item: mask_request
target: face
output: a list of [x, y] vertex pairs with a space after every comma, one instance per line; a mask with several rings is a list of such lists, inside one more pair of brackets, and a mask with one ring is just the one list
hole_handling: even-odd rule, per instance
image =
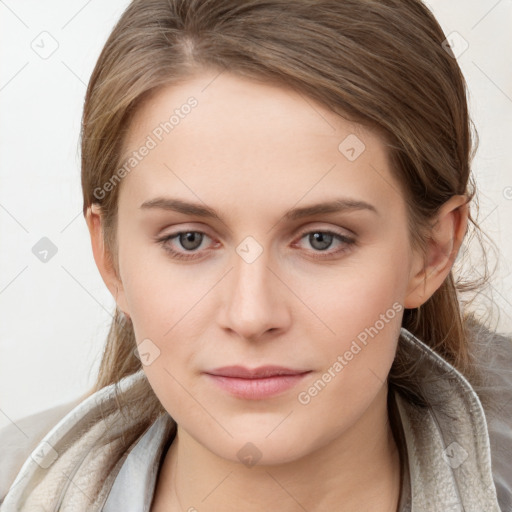
[[[262, 464], [293, 460], [314, 451], [354, 429], [377, 401], [385, 401], [386, 380], [395, 352], [414, 259], [408, 232], [405, 200], [390, 170], [383, 141], [373, 133], [342, 118], [313, 101], [283, 87], [250, 81], [227, 73], [203, 73], [183, 84], [162, 89], [139, 109], [124, 145], [127, 157], [138, 151], [137, 162], [120, 183], [118, 227], [119, 289], [117, 300], [121, 309], [130, 315], [147, 377], [163, 406], [189, 436], [215, 454], [236, 462], [247, 441], [257, 447]], [[221, 367], [242, 366], [249, 370], [269, 365], [285, 367], [295, 375], [253, 379], [213, 376]]]

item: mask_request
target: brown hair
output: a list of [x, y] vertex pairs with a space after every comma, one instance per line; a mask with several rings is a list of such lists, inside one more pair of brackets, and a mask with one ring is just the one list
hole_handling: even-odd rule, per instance
[[[82, 177], [84, 215], [92, 202], [100, 205], [103, 221], [105, 244], [111, 256], [113, 268], [117, 269], [116, 222], [119, 185], [99, 199], [94, 193], [110, 180], [120, 165], [124, 139], [135, 111], [159, 88], [184, 81], [203, 69], [223, 70], [256, 80], [272, 81], [293, 88], [342, 116], [377, 131], [386, 143], [393, 170], [408, 202], [411, 240], [416, 246], [425, 247], [430, 223], [438, 210], [451, 196], [463, 194], [470, 200], [475, 196], [470, 167], [474, 152], [472, 125], [468, 113], [465, 80], [451, 50], [443, 44], [446, 37], [432, 14], [420, 0], [134, 0], [123, 14], [106, 43], [89, 82], [84, 109], [82, 131]], [[468, 377], [473, 373], [466, 324], [472, 320], [461, 312], [458, 291], [470, 289], [471, 283], [456, 282], [451, 272], [444, 283], [421, 308], [404, 312], [403, 326], [430, 346]], [[136, 344], [132, 325], [116, 310], [101, 364], [96, 390], [142, 368], [134, 352]], [[400, 343], [389, 377], [390, 384], [406, 393], [410, 391], [409, 378], [402, 370]], [[162, 409], [156, 397], [148, 388], [151, 398], [148, 415]], [[475, 233], [479, 228], [470, 217]]]

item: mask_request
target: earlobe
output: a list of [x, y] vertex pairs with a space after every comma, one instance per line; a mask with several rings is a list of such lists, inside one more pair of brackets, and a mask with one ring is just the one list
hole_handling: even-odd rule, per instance
[[404, 308], [411, 309], [417, 308], [428, 300], [443, 283], [450, 273], [466, 232], [468, 224], [469, 212], [468, 202], [466, 196], [454, 196], [441, 207], [430, 230], [426, 255], [415, 255], [415, 259], [404, 304]]
[[119, 304], [124, 301], [124, 292], [122, 283], [112, 263], [112, 259], [105, 246], [102, 224], [101, 210], [98, 204], [92, 204], [87, 209], [85, 218], [89, 230], [93, 255], [96, 265], [105, 284], [121, 309], [128, 318], [130, 318], [126, 312], [126, 308], [124, 304]]

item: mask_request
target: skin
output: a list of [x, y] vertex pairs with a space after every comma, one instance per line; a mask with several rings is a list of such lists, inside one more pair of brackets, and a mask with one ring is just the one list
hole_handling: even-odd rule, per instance
[[[86, 213], [96, 263], [119, 308], [131, 318], [138, 344], [147, 338], [161, 353], [143, 369], [161, 403], [178, 424], [178, 434], [167, 453], [158, 480], [152, 511], [258, 511], [278, 508], [285, 512], [338, 510], [383, 512], [396, 510], [400, 488], [399, 459], [388, 421], [386, 379], [394, 357], [403, 313], [398, 314], [306, 405], [296, 398], [324, 374], [365, 328], [372, 326], [395, 304], [411, 309], [423, 304], [446, 279], [467, 227], [467, 209], [462, 196], [455, 196], [439, 210], [426, 256], [412, 248], [407, 226], [406, 201], [390, 169], [383, 140], [286, 87], [259, 83], [224, 72], [220, 75], [205, 70], [181, 85], [164, 88], [137, 112], [124, 145], [127, 153], [137, 149], [156, 126], [193, 95], [199, 103], [122, 181], [119, 198], [118, 244], [119, 275], [113, 270], [102, 242], [101, 216], [95, 205]], [[213, 385], [202, 372], [234, 363], [253, 368], [267, 363], [312, 371], [297, 386], [277, 396], [261, 400], [239, 399]], [[288, 220], [283, 217], [288, 210], [342, 197], [368, 202], [378, 211], [352, 210]], [[141, 203], [164, 195], [215, 209], [221, 220], [155, 208], [141, 209]], [[176, 260], [154, 239], [182, 231], [199, 231], [193, 250], [177, 237], [165, 243], [184, 254], [196, 254], [195, 259]], [[338, 150], [338, 145], [352, 133], [365, 143], [365, 151], [353, 162]], [[250, 235], [262, 249], [261, 255], [249, 264], [235, 250]], [[251, 468], [241, 462], [236, 453], [249, 442], [256, 446], [262, 457]], [[326, 249], [307, 234], [335, 232], [355, 241], [350, 244], [334, 237]]]

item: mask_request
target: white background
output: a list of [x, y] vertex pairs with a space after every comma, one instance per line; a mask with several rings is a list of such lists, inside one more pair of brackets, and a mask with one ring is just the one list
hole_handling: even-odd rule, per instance
[[[93, 260], [88, 232], [82, 214], [78, 141], [82, 105], [87, 83], [98, 55], [111, 29], [128, 2], [119, 0], [58, 0], [0, 0], [0, 330], [0, 427], [18, 418], [76, 398], [92, 386], [115, 303], [103, 283]], [[501, 266], [493, 281], [493, 295], [501, 310], [497, 325], [502, 332], [512, 332], [512, 244], [511, 240], [512, 200], [512, 138], [512, 0], [430, 0], [428, 4], [441, 23], [447, 35], [456, 30], [470, 45], [458, 59], [470, 87], [470, 108], [482, 141], [473, 166], [481, 196], [481, 223], [501, 250]], [[48, 237], [59, 250], [46, 264], [38, 261], [31, 249], [42, 237]], [[40, 56], [54, 47], [54, 54]]]

